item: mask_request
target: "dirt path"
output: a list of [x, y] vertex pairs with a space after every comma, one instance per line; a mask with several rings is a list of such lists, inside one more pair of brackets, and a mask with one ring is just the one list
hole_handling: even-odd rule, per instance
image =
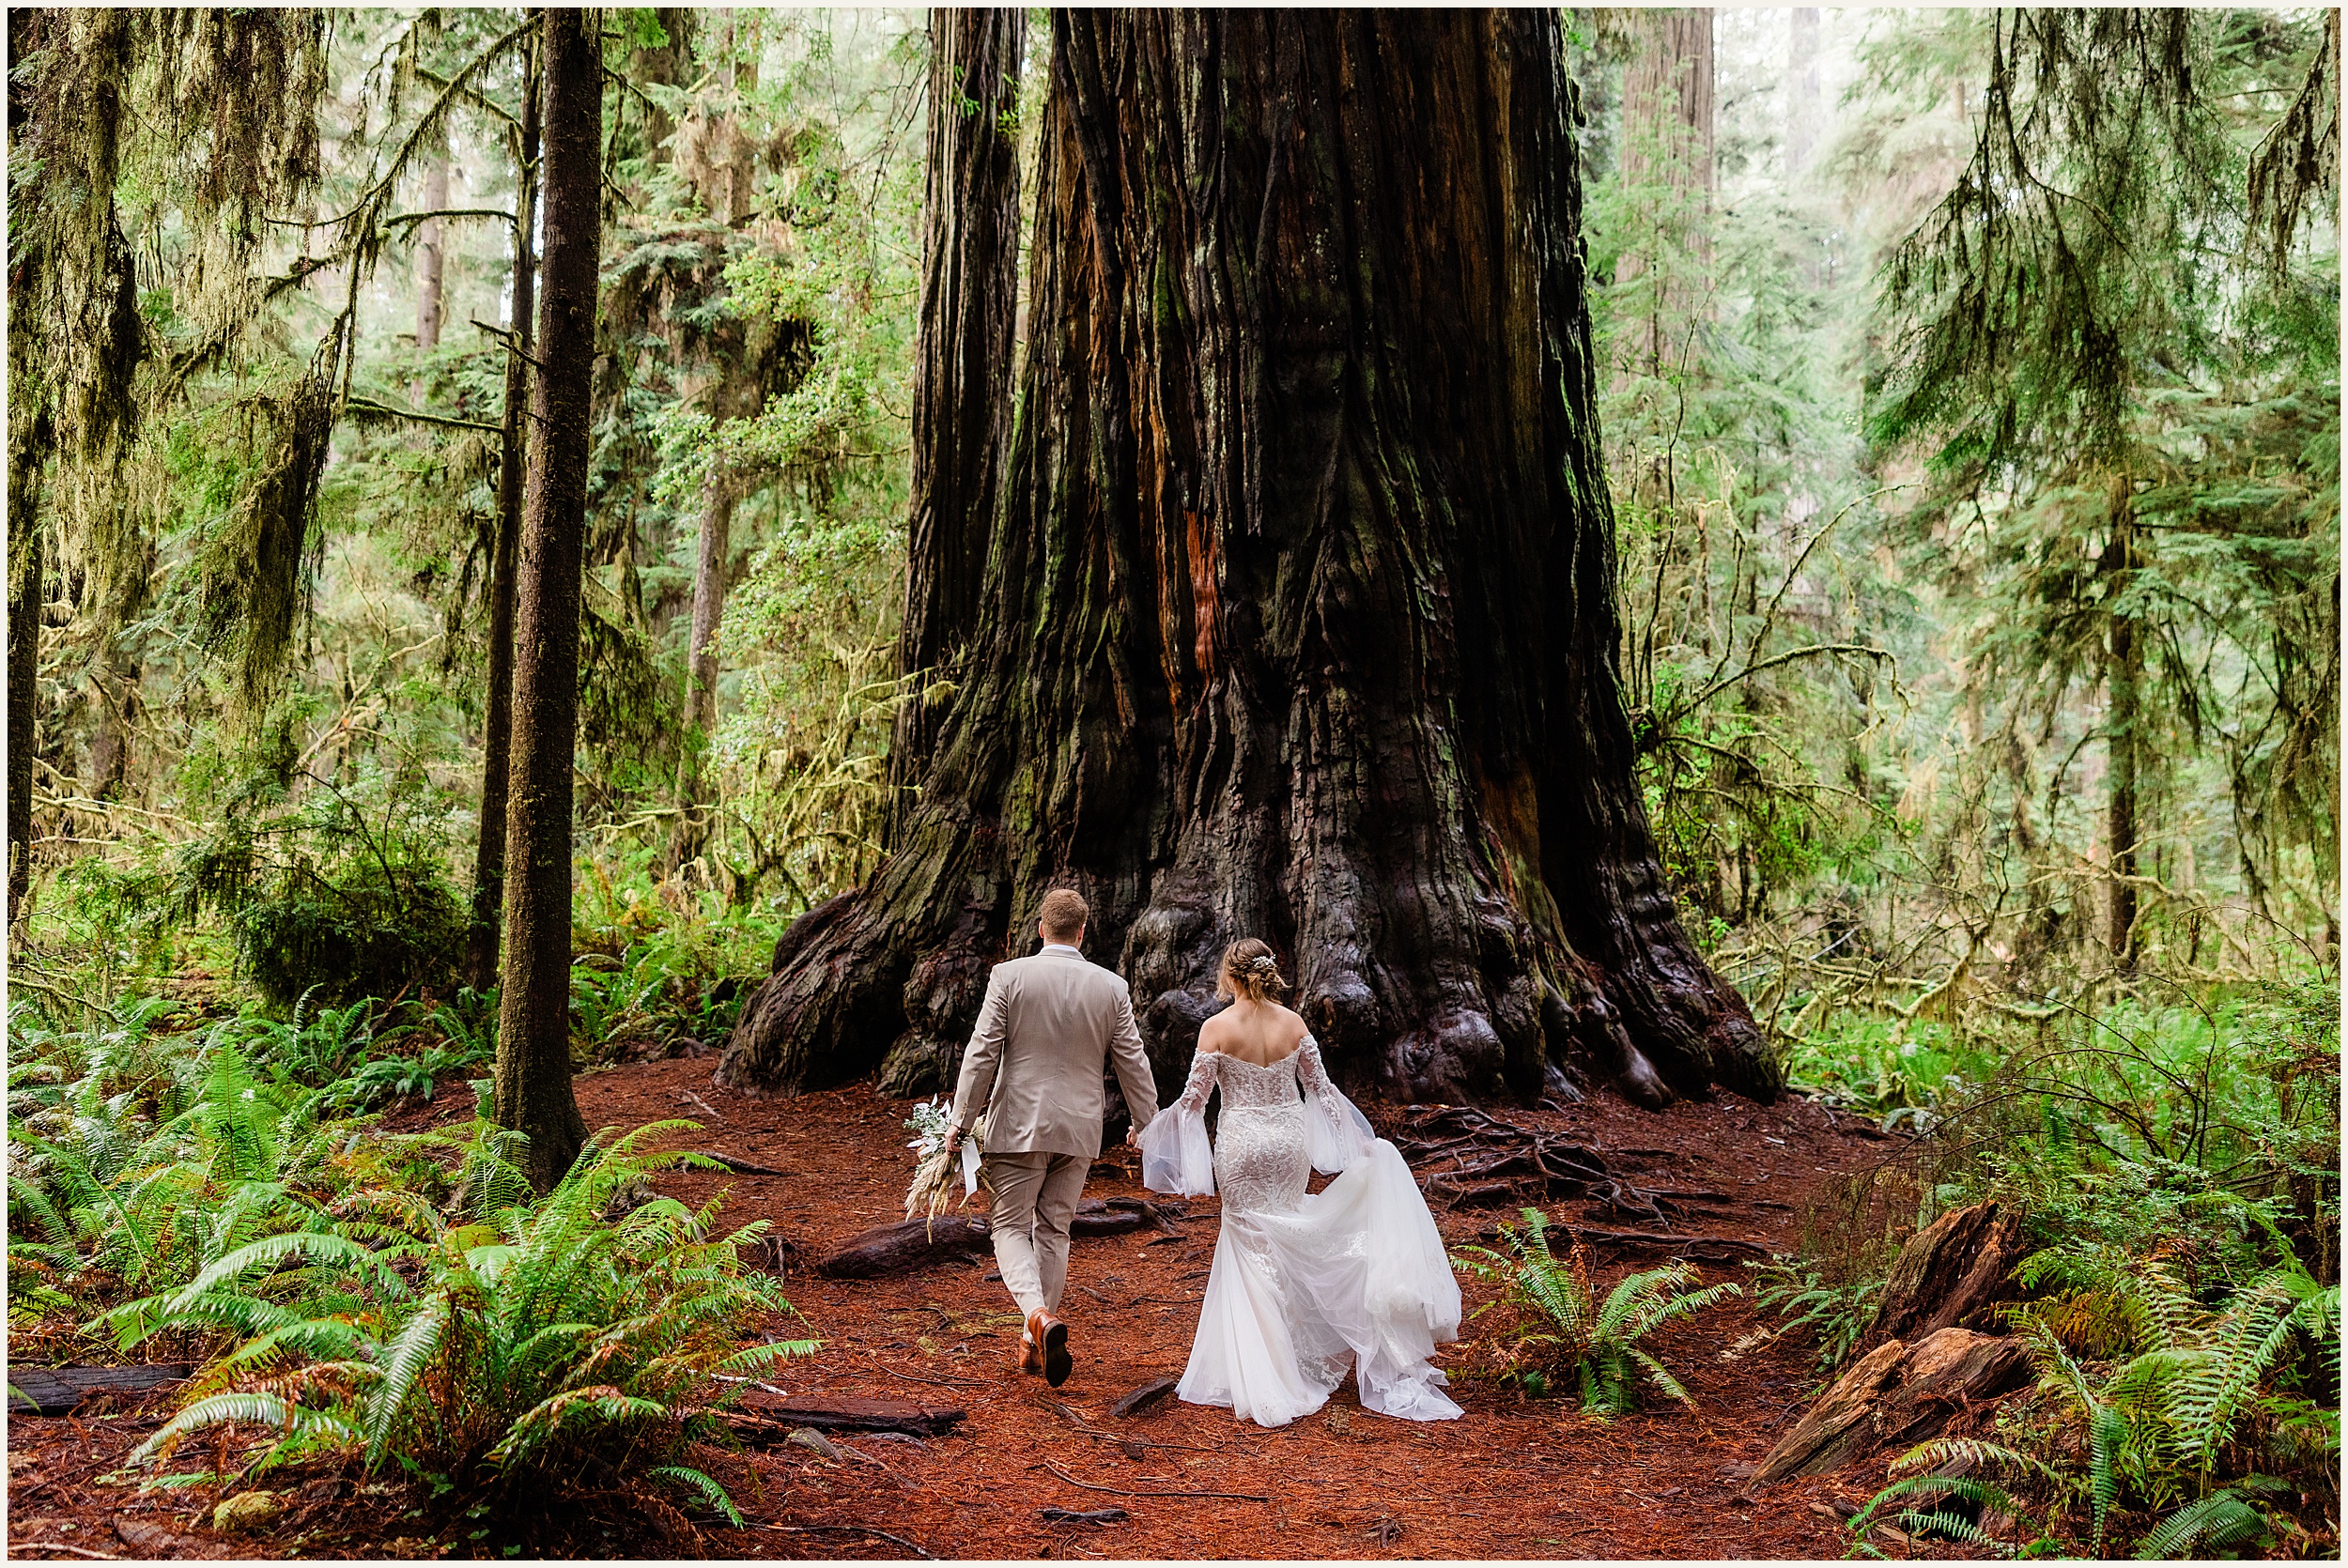
[[[806, 1326], [769, 1325], [776, 1337], [815, 1336], [822, 1347], [777, 1379], [790, 1393], [884, 1395], [962, 1407], [967, 1419], [926, 1446], [860, 1437], [840, 1462], [792, 1446], [746, 1455], [718, 1468], [749, 1517], [806, 1532], [710, 1530], [706, 1551], [724, 1557], [902, 1557], [906, 1547], [860, 1530], [883, 1530], [940, 1557], [1352, 1558], [1841, 1557], [1847, 1539], [1828, 1506], [1863, 1501], [1873, 1479], [1864, 1473], [1776, 1487], [1756, 1504], [1729, 1470], [1759, 1461], [1815, 1386], [1807, 1347], [1769, 1343], [1738, 1355], [1732, 1348], [1762, 1324], [1751, 1305], [1734, 1300], [1666, 1333], [1654, 1347], [1700, 1405], [1638, 1413], [1609, 1423], [1477, 1380], [1455, 1386], [1465, 1420], [1424, 1425], [1363, 1413], [1349, 1382], [1322, 1413], [1273, 1432], [1173, 1400], [1127, 1422], [1107, 1415], [1109, 1403], [1146, 1380], [1181, 1373], [1216, 1235], [1214, 1201], [1191, 1199], [1179, 1240], [1142, 1233], [1076, 1242], [1067, 1300], [1078, 1369], [1058, 1391], [1007, 1371], [1017, 1319], [986, 1258], [873, 1283], [832, 1282], [795, 1268], [786, 1287]], [[862, 1085], [785, 1100], [752, 1100], [714, 1089], [705, 1060], [624, 1067], [581, 1078], [579, 1098], [591, 1129], [687, 1115], [705, 1124], [700, 1145], [792, 1173], [784, 1176], [692, 1175], [667, 1185], [690, 1201], [728, 1187], [727, 1223], [766, 1218], [809, 1258], [900, 1213], [909, 1164], [903, 1104]], [[1645, 1185], [1708, 1188], [1747, 1198], [1688, 1229], [1789, 1246], [1802, 1198], [1830, 1177], [1879, 1162], [1887, 1148], [1807, 1101], [1763, 1108], [1733, 1099], [1647, 1115], [1613, 1100], [1539, 1115]], [[111, 1521], [145, 1501], [66, 1474], [153, 1429], [150, 1415], [14, 1422], [10, 1437], [11, 1549], [46, 1539], [128, 1554]], [[466, 1553], [464, 1541], [400, 1540], [390, 1517], [354, 1539], [348, 1515], [315, 1533], [235, 1545], [181, 1536], [181, 1552]], [[1095, 1166], [1089, 1195], [1140, 1194], [1130, 1158]], [[1447, 1243], [1473, 1243], [1497, 1214], [1436, 1210]], [[1046, 1522], [1042, 1509], [1125, 1508], [1128, 1518], [1106, 1526]], [[1659, 1259], [1599, 1255], [1603, 1282]], [[403, 1121], [457, 1113], [462, 1085]], [[1258, 1494], [1270, 1500], [1124, 1495], [1176, 1491]], [[1135, 1449], [1079, 1430], [1076, 1422], [1156, 1445]], [[1570, 1225], [1580, 1204], [1549, 1206]], [[1491, 1293], [1470, 1281], [1470, 1311]]]

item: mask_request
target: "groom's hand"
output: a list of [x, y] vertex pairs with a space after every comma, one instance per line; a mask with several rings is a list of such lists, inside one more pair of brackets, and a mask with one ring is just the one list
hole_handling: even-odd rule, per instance
[[945, 1151], [950, 1155], [957, 1154], [965, 1136], [965, 1130], [959, 1127], [949, 1128], [945, 1142]]

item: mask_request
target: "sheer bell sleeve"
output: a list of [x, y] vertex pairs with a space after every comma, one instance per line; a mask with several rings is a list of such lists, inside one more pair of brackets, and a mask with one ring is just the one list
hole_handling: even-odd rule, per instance
[[1207, 1098], [1216, 1082], [1219, 1054], [1200, 1050], [1195, 1056], [1183, 1092], [1151, 1121], [1140, 1135], [1143, 1184], [1151, 1191], [1184, 1195], [1210, 1196], [1215, 1192], [1212, 1147], [1203, 1119]]
[[1369, 1150], [1377, 1135], [1360, 1111], [1336, 1087], [1326, 1072], [1316, 1039], [1308, 1033], [1298, 1047], [1298, 1077], [1305, 1093], [1305, 1115], [1313, 1167], [1329, 1176], [1347, 1170]]

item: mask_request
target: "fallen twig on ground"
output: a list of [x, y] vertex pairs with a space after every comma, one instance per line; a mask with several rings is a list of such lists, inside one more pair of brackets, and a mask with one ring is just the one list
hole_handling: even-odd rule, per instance
[[1085, 1489], [1115, 1495], [1140, 1497], [1167, 1497], [1212, 1498], [1269, 1503], [1272, 1499], [1268, 1496], [1205, 1490], [1175, 1490], [1143, 1491], [1102, 1485], [1082, 1481], [1067, 1472], [1049, 1461], [1043, 1461], [1040, 1467], [1048, 1469], [1064, 1481]]
[[873, 1527], [851, 1525], [792, 1526], [764, 1522], [753, 1524], [752, 1528], [786, 1533], [812, 1533], [834, 1532], [864, 1533], [905, 1547], [922, 1559], [935, 1560], [936, 1557], [918, 1544], [901, 1536]]

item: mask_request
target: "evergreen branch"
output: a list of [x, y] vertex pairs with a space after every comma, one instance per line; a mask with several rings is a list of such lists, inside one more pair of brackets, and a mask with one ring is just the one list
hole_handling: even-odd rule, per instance
[[502, 435], [502, 426], [476, 421], [427, 413], [419, 410], [401, 408], [361, 396], [351, 396], [345, 401], [346, 409], [358, 414], [397, 419], [439, 426], [471, 430]]

